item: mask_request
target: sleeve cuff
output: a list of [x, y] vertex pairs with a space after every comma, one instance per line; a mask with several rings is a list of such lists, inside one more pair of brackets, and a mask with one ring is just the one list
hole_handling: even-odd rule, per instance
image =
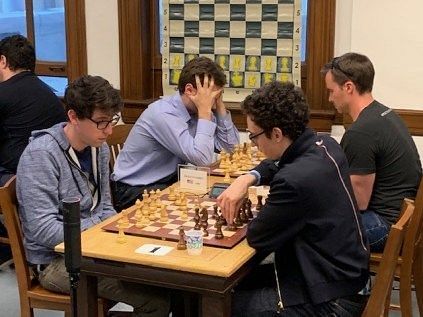
[[252, 171], [249, 171], [249, 174], [254, 176], [256, 178], [256, 182], [252, 185], [254, 186], [256, 186], [260, 185], [261, 177], [261, 176], [258, 171], [254, 170], [250, 170]]

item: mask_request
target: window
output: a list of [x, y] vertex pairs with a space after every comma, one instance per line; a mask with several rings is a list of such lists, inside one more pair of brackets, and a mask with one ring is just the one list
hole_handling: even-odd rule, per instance
[[[0, 39], [13, 34], [20, 34], [26, 36], [33, 44], [35, 48], [37, 60], [36, 65], [36, 72], [40, 77], [44, 81], [52, 87], [58, 95], [62, 95], [67, 84], [68, 79], [72, 79], [86, 72], [85, 25], [84, 3], [83, 0], [70, 1], [60, 0], [2, 0], [0, 3]], [[76, 11], [80, 15], [75, 18], [71, 18]], [[76, 46], [76, 50], [69, 50], [68, 47]], [[78, 65], [78, 61], [85, 61], [85, 63]], [[72, 29], [71, 32], [65, 32]]]

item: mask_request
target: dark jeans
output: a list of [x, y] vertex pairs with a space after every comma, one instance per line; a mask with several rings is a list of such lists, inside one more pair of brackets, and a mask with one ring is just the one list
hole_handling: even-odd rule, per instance
[[111, 187], [113, 199], [113, 203], [115, 210], [119, 212], [135, 204], [135, 201], [138, 199], [142, 200], [142, 195], [144, 190], [150, 191], [159, 189], [162, 190], [168, 187], [177, 181], [177, 174], [175, 173], [155, 183], [147, 185], [133, 186], [117, 181], [111, 181]]
[[273, 264], [258, 265], [235, 289], [232, 301], [232, 316], [237, 317], [261, 317], [272, 316], [295, 317], [302, 316], [306, 317], [311, 316], [330, 316], [349, 317], [360, 316], [365, 307], [367, 300], [367, 296], [356, 295], [348, 296], [323, 303], [315, 305], [310, 303], [286, 307], [278, 313], [277, 306], [279, 299], [276, 289], [275, 275], [274, 271]]
[[391, 226], [384, 218], [373, 211], [369, 210], [361, 212], [363, 226], [364, 226], [369, 243], [371, 252], [383, 252], [386, 241], [389, 234], [390, 228]]
[[235, 291], [233, 298], [233, 305], [232, 317], [263, 317], [270, 316], [293, 317], [311, 317], [315, 316], [348, 317], [355, 317], [361, 316], [367, 302], [368, 296], [354, 295], [336, 299], [331, 301], [315, 305], [310, 303], [286, 307], [278, 313], [277, 309], [278, 297], [276, 290], [273, 288], [263, 288], [259, 289], [242, 291]]
[[[170, 294], [166, 289], [150, 286], [132, 283], [104, 277], [98, 277], [98, 293], [100, 297], [118, 302], [124, 302], [134, 307], [134, 311], [133, 316], [168, 317], [170, 308]], [[69, 277], [65, 267], [65, 262], [63, 257], [58, 257], [42, 270], [39, 275], [39, 280], [42, 286], [47, 289], [54, 292], [68, 294], [70, 293]]]

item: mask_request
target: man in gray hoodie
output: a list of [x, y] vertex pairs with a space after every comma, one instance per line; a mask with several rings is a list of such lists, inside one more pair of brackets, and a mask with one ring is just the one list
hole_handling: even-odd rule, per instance
[[[17, 194], [27, 259], [37, 270], [40, 282], [43, 287], [52, 291], [69, 294], [70, 289], [63, 256], [54, 253], [54, 247], [63, 241], [63, 217], [60, 207], [61, 199], [69, 197], [80, 197], [81, 231], [85, 230], [115, 214], [111, 201], [109, 185], [109, 149], [105, 142], [119, 118], [118, 114], [121, 109], [121, 101], [118, 91], [111, 86], [108, 81], [100, 77], [85, 76], [76, 80], [67, 87], [65, 94], [65, 100], [68, 122], [58, 124], [49, 129], [34, 131], [29, 144], [22, 154], [17, 171]], [[165, 290], [148, 286], [139, 285], [108, 278], [99, 278], [98, 290], [101, 297], [126, 303], [134, 306], [134, 316], [167, 316], [169, 312], [169, 295]]]

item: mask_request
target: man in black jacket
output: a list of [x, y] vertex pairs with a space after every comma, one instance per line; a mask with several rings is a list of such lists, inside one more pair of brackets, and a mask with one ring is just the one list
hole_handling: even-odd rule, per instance
[[242, 106], [246, 114], [250, 140], [269, 158], [249, 173], [240, 177], [217, 199], [226, 219], [231, 223], [250, 185], [270, 185], [269, 195], [263, 208], [248, 226], [247, 237], [249, 244], [259, 252], [266, 253], [275, 252], [274, 266], [259, 268], [263, 275], [258, 276], [253, 272], [250, 278], [256, 281], [249, 289], [240, 287], [233, 296], [233, 316], [256, 316], [273, 315], [279, 310], [281, 316], [360, 316], [368, 297], [359, 294], [368, 281], [368, 267], [369, 251], [350, 181], [347, 161], [340, 146], [330, 137], [317, 135], [310, 129], [306, 127], [309, 119], [309, 109], [302, 91], [291, 83], [285, 84], [273, 82], [257, 90], [245, 99]]

